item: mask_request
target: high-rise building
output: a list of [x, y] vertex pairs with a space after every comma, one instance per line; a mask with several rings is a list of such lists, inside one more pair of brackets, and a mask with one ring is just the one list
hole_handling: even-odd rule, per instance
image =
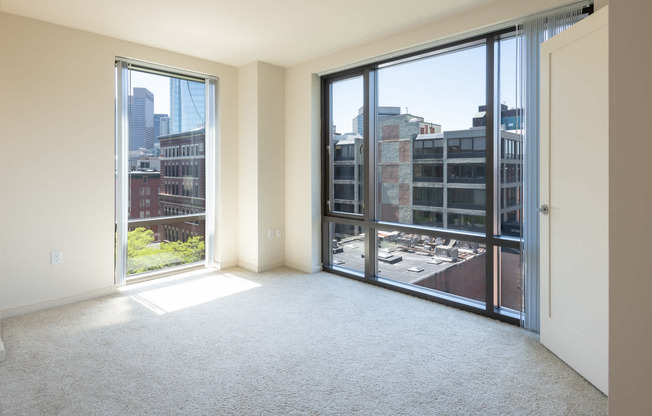
[[[504, 131], [505, 130], [518, 130], [522, 129], [523, 117], [522, 109], [514, 109], [516, 108], [509, 109], [507, 105], [501, 103], [501, 108], [500, 123]], [[486, 105], [482, 105], [478, 107], [478, 112], [473, 118], [473, 127], [482, 127], [486, 126]]]
[[170, 133], [170, 127], [169, 118], [168, 114], [154, 114], [154, 137], [156, 143], [159, 136], [166, 135]]
[[[360, 107], [358, 111], [358, 115], [352, 121], [352, 133], [363, 135], [364, 117], [364, 107]], [[378, 107], [378, 117], [400, 115], [401, 107], [387, 106]]]
[[130, 150], [134, 151], [141, 149], [152, 149], [154, 146], [154, 94], [145, 88], [134, 87], [133, 94], [129, 98], [129, 110], [130, 114], [129, 123], [129, 136]]
[[172, 134], [193, 130], [205, 126], [205, 84], [178, 78], [170, 78], [170, 100], [169, 133]]

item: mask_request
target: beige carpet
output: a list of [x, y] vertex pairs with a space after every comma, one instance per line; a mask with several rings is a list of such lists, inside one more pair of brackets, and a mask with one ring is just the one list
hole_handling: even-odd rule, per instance
[[120, 294], [3, 320], [2, 333], [8, 359], [0, 365], [0, 414], [5, 415], [504, 415], [607, 415], [607, 398], [538, 343], [537, 336], [519, 328], [395, 292], [324, 273], [308, 275], [287, 269], [257, 274], [235, 269], [222, 272], [207, 272], [130, 286]]

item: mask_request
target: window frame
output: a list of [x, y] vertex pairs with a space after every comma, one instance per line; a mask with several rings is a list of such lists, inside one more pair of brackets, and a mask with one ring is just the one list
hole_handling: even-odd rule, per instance
[[[115, 57], [115, 136], [116, 176], [115, 219], [116, 241], [114, 277], [116, 285], [120, 286], [154, 278], [195, 267], [211, 267], [214, 262], [215, 232], [215, 208], [217, 196], [215, 191], [216, 173], [217, 123], [216, 112], [217, 104], [218, 78], [212, 75], [139, 60], [120, 56]], [[205, 97], [204, 156], [204, 176], [205, 190], [204, 213], [184, 216], [149, 217], [144, 219], [129, 219], [129, 102], [129, 70], [134, 70], [195, 81], [203, 80]], [[204, 260], [198, 263], [172, 267], [127, 277], [127, 244], [128, 230], [143, 225], [160, 225], [165, 227], [185, 220], [204, 221], [205, 229], [204, 233], [205, 251]], [[168, 158], [179, 157], [179, 149], [175, 148], [173, 153], [161, 155]], [[177, 164], [176, 177], [179, 177]]]
[[[521, 238], [499, 234], [500, 228], [499, 219], [495, 212], [499, 204], [500, 191], [496, 177], [500, 172], [499, 134], [500, 124], [495, 122], [496, 90], [495, 80], [496, 56], [495, 44], [505, 37], [516, 36], [515, 28], [508, 28], [430, 48], [380, 60], [340, 72], [321, 76], [321, 88], [322, 182], [322, 261], [324, 270], [340, 275], [487, 316], [516, 325], [520, 324], [520, 312], [501, 307], [500, 296], [501, 283], [499, 279], [500, 252], [504, 248], [521, 249]], [[483, 233], [463, 230], [379, 221], [376, 216], [377, 163], [375, 149], [376, 138], [377, 88], [377, 71], [388, 65], [475, 46], [483, 44], [486, 49], [486, 106], [485, 145], [481, 156], [474, 153], [469, 158], [485, 157], [485, 221]], [[482, 244], [486, 246], [486, 259], [485, 302], [480, 302], [447, 293], [423, 289], [379, 276], [378, 269], [378, 244], [372, 243], [378, 240], [378, 232], [393, 232], [417, 233], [434, 238], [446, 238]], [[331, 185], [332, 169], [329, 153], [332, 93], [331, 85], [336, 82], [363, 76], [364, 111], [363, 146], [364, 181], [363, 213], [354, 215], [335, 211], [329, 193]], [[331, 223], [361, 227], [365, 235], [364, 260], [364, 272], [359, 272], [330, 263], [332, 243], [329, 234]], [[420, 155], [412, 161], [421, 164], [430, 159], [441, 163], [441, 158]], [[438, 207], [430, 207], [434, 217]], [[417, 182], [413, 184], [423, 185], [427, 181]], [[475, 137], [471, 145], [475, 148]]]

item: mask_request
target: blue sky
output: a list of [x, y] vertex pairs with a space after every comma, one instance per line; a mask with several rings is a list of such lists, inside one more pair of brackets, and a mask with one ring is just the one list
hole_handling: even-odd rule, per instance
[[162, 76], [135, 71], [130, 71], [131, 77], [131, 87], [137, 87], [146, 88], [154, 94], [154, 113], [169, 114], [169, 98], [170, 84], [169, 77]]
[[[441, 124], [443, 130], [467, 129], [471, 126], [473, 116], [485, 100], [485, 48], [482, 46], [383, 68], [378, 71], [379, 85], [379, 106], [400, 106], [402, 114], [406, 112], [406, 106], [411, 114], [424, 117], [425, 121]], [[339, 82], [333, 85], [333, 119], [339, 133], [350, 132], [352, 120], [357, 114], [363, 102], [363, 90], [362, 77]], [[500, 101], [512, 108], [516, 105], [515, 91], [516, 81], [516, 45], [515, 38], [502, 41], [500, 64]], [[155, 113], [169, 114], [169, 77], [131, 71], [132, 87], [145, 87], [155, 95]]]
[[[426, 121], [442, 125], [442, 131], [471, 128], [473, 115], [478, 111], [478, 105], [485, 105], [485, 65], [486, 55], [484, 46], [462, 50], [378, 69], [378, 100], [380, 106], [400, 106], [402, 112], [424, 117]], [[358, 109], [362, 106], [363, 94], [362, 77], [339, 82], [333, 85], [333, 120], [338, 133], [350, 132], [352, 119], [358, 114]], [[502, 42], [500, 57], [500, 101], [513, 108], [516, 102], [516, 43], [513, 38]]]

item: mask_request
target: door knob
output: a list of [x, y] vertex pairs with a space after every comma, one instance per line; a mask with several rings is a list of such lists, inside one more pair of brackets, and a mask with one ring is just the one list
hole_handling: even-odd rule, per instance
[[548, 205], [544, 204], [537, 210], [544, 215], [548, 215], [549, 213], [549, 209]]

